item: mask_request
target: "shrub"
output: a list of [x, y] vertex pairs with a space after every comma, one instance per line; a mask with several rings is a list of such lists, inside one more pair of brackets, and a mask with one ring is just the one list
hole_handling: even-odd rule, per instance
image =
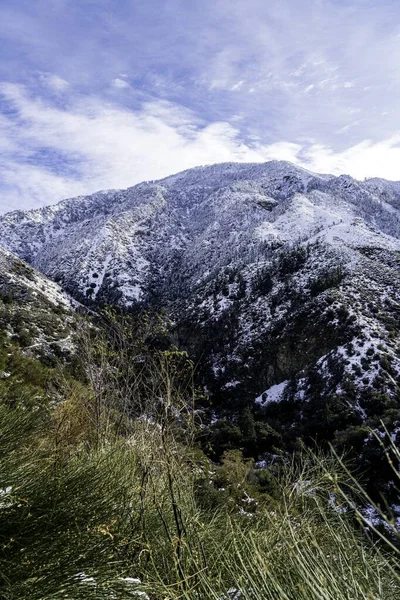
[[343, 270], [341, 266], [338, 266], [337, 268], [321, 273], [317, 278], [313, 279], [309, 282], [309, 287], [311, 296], [316, 296], [326, 290], [331, 288], [338, 287], [341, 282], [343, 278]]

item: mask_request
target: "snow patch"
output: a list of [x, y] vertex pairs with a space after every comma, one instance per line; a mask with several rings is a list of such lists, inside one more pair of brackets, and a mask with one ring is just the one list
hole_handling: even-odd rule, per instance
[[285, 390], [289, 382], [288, 379], [284, 381], [274, 385], [269, 388], [262, 394], [256, 398], [255, 402], [260, 404], [262, 406], [266, 406], [271, 403], [276, 402], [280, 402], [282, 399]]

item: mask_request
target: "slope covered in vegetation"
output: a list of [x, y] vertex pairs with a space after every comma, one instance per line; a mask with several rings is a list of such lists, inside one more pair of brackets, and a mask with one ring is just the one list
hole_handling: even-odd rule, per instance
[[[0, 291], [15, 283], [15, 268], [26, 292], [18, 306], [20, 321], [14, 334], [33, 352], [41, 345], [46, 356], [69, 349], [70, 339], [63, 331], [70, 318], [60, 309], [59, 331], [48, 341], [54, 348], [44, 346], [38, 318], [46, 319], [46, 310], [36, 310], [37, 319], [25, 301], [43, 285], [28, 288], [29, 277], [49, 283], [34, 267], [53, 279], [52, 287], [62, 293], [55, 280], [78, 301], [94, 311], [110, 303], [128, 311], [166, 309], [173, 323], [172, 332], [175, 345], [187, 351], [196, 364], [195, 377], [204, 394], [202, 421], [208, 434], [201, 445], [217, 461], [225, 451], [241, 448], [246, 457], [258, 460], [275, 460], [275, 456], [296, 451], [300, 441], [328, 448], [331, 442], [340, 452], [351, 448], [373, 496], [385, 492], [393, 505], [398, 503], [390, 488], [391, 475], [382, 461], [382, 453], [371, 430], [382, 437], [385, 427], [400, 444], [400, 303], [400, 193], [398, 183], [378, 180], [356, 181], [350, 177], [315, 174], [286, 162], [273, 161], [263, 164], [220, 164], [192, 169], [156, 182], [145, 182], [128, 189], [103, 192], [27, 212], [15, 211], [0, 217], [0, 243], [21, 259], [3, 285], [0, 266]], [[7, 319], [16, 319], [9, 311]]]
[[[334, 600], [363, 599], [396, 600], [400, 591], [396, 524], [374, 507], [343, 464], [332, 455], [317, 456], [304, 451], [265, 467], [243, 457], [240, 449], [226, 450], [216, 464], [205, 453], [207, 436], [200, 408], [202, 399], [193, 382], [193, 366], [186, 353], [171, 345], [165, 317], [143, 316], [137, 320], [108, 311], [94, 325], [81, 327], [75, 340], [79, 361], [59, 361], [56, 367], [27, 356], [17, 340], [12, 341], [20, 362], [13, 364], [9, 378], [19, 376], [18, 394], [0, 394], [0, 598], [41, 600], [105, 598], [196, 599], [319, 599]], [[381, 440], [393, 465], [393, 487], [398, 487], [398, 453], [389, 440]], [[40, 376], [33, 394], [31, 376], [23, 376], [29, 366]], [[3, 339], [3, 351], [8, 357], [11, 341]]]

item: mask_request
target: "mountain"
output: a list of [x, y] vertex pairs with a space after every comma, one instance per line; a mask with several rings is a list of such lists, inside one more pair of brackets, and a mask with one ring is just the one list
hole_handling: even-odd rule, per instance
[[[55, 281], [75, 299], [87, 304], [115, 303], [132, 310], [139, 306], [165, 308], [173, 319], [175, 340], [188, 349], [198, 365], [198, 377], [212, 398], [216, 416], [239, 414], [256, 400], [255, 411], [290, 444], [296, 437], [334, 439], [353, 435], [364, 444], [367, 424], [378, 427], [383, 415], [394, 432], [400, 420], [399, 401], [400, 345], [399, 341], [400, 309], [400, 183], [376, 179], [359, 182], [346, 175], [337, 177], [312, 173], [286, 162], [274, 161], [263, 164], [221, 164], [191, 169], [158, 181], [145, 182], [125, 190], [100, 192], [90, 196], [65, 200], [53, 206], [27, 212], [16, 211], [0, 217], [0, 244]], [[274, 447], [270, 438], [264, 449]]]
[[157, 182], [147, 182], [122, 191], [110, 191], [65, 201], [53, 206], [28, 212], [17, 211], [6, 215], [0, 220], [0, 238], [5, 246], [54, 279], [62, 281], [65, 287], [81, 298], [105, 299], [109, 296], [128, 305], [146, 298], [151, 284], [158, 285], [168, 279], [173, 264], [181, 258], [194, 273], [187, 279], [190, 286], [209, 269], [214, 269], [219, 261], [228, 262], [232, 254], [232, 242], [234, 238], [240, 252], [250, 243], [255, 246], [269, 234], [255, 229], [269, 219], [265, 213], [275, 206], [282, 213], [282, 201], [292, 197], [297, 192], [303, 192], [308, 181], [317, 179], [323, 183], [324, 178], [306, 173], [285, 163], [268, 163], [264, 165], [241, 165], [231, 164], [193, 169]]

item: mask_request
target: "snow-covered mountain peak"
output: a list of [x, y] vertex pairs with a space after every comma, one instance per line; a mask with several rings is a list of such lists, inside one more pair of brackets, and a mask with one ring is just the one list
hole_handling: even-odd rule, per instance
[[[36, 270], [0, 250], [0, 291], [7, 302], [7, 293], [29, 300], [22, 320], [30, 320], [33, 309], [40, 323], [31, 334], [51, 344], [71, 344], [61, 325], [69, 308], [63, 306], [62, 288], [79, 301], [96, 309], [100, 303], [118, 304], [128, 309], [166, 309], [171, 317], [173, 342], [188, 351], [197, 366], [196, 380], [212, 398], [211, 436], [228, 434], [228, 444], [234, 439], [244, 408], [257, 417], [257, 444], [273, 452], [278, 439], [293, 450], [298, 436], [307, 441], [321, 438], [326, 441], [344, 440], [361, 448], [368, 438], [368, 427], [379, 428], [382, 420], [390, 431], [398, 431], [400, 422], [400, 183], [376, 179], [358, 181], [349, 176], [318, 175], [281, 160], [264, 163], [211, 165], [188, 170], [157, 181], [144, 182], [124, 190], [109, 190], [28, 212], [16, 211], [0, 217], [0, 244], [34, 266]], [[56, 312], [56, 329], [45, 340], [47, 312]], [[27, 341], [24, 321], [19, 334]], [[3, 300], [5, 318], [9, 318], [8, 304]], [[45, 273], [53, 282], [38, 274]]]
[[330, 244], [366, 245], [397, 249], [400, 232], [399, 185], [373, 180], [358, 182], [350, 177], [316, 174], [284, 161], [271, 161], [266, 163], [226, 163], [194, 168], [158, 181], [145, 182], [124, 190], [102, 191], [89, 196], [67, 199], [55, 205], [26, 212], [16, 211], [0, 217], [0, 242], [7, 248], [63, 284], [84, 300], [110, 296], [128, 304], [148, 297], [149, 286], [160, 285], [179, 255], [183, 268], [196, 279], [218, 267], [230, 264], [234, 257], [248, 261], [249, 247], [254, 254], [259, 244], [277, 243], [284, 244], [305, 243], [318, 237]]
[[183, 185], [188, 186], [198, 186], [221, 187], [225, 185], [231, 185], [235, 182], [242, 181], [266, 180], [273, 179], [282, 179], [285, 177], [296, 177], [303, 182], [313, 178], [324, 180], [328, 180], [332, 177], [329, 175], [317, 174], [286, 161], [271, 160], [265, 163], [221, 163], [193, 168], [160, 180], [160, 184], [169, 188]]
[[124, 190], [113, 190], [66, 200], [56, 205], [28, 212], [16, 211], [0, 217], [0, 244], [54, 280], [78, 300], [86, 304], [113, 303], [129, 307], [141, 306], [166, 307], [174, 320], [179, 341], [199, 359], [206, 384], [216, 397], [255, 399], [265, 390], [279, 390], [294, 403], [311, 397], [315, 390], [330, 397], [343, 395], [347, 385], [354, 395], [348, 401], [356, 406], [362, 390], [373, 386], [391, 397], [399, 391], [395, 379], [400, 373], [400, 345], [398, 338], [400, 271], [400, 183], [376, 179], [360, 182], [347, 175], [338, 176], [314, 174], [282, 160], [264, 163], [211, 165], [188, 170], [157, 181], [144, 182]]

